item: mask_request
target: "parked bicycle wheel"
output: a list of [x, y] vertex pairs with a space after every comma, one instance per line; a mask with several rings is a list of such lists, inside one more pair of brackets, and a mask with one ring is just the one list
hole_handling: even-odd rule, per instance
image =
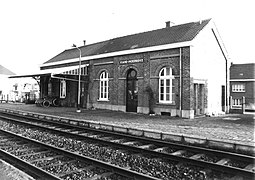
[[43, 105], [43, 101], [45, 100], [41, 99], [37, 99], [35, 103], [36, 105], [37, 106], [42, 107]]
[[49, 102], [51, 101], [45, 100], [43, 102], [43, 106], [45, 107], [49, 107], [51, 103]]
[[55, 99], [54, 98], [52, 102], [54, 106], [59, 106], [60, 104], [59, 100], [56, 98]]

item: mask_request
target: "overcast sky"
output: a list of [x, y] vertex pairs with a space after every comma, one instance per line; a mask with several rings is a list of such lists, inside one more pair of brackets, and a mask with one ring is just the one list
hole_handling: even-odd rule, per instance
[[0, 64], [17, 74], [25, 74], [39, 70], [39, 65], [55, 56], [65, 50], [71, 48], [72, 43], [82, 47], [84, 39], [89, 44], [117, 37], [161, 28], [165, 27], [165, 22], [170, 21], [179, 24], [213, 18], [225, 45], [232, 62], [237, 63], [245, 63], [254, 62], [255, 58], [254, 47], [255, 38], [254, 11], [254, 0], [180, 0], [176, 1], [170, 0], [68, 0], [8, 0], [0, 2]]

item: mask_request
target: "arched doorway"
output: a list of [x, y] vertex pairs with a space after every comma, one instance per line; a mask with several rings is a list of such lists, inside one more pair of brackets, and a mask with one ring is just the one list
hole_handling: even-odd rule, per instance
[[128, 70], [127, 75], [126, 94], [126, 111], [129, 112], [137, 112], [138, 100], [138, 84], [137, 75], [137, 71], [133, 69], [129, 69], [131, 70]]

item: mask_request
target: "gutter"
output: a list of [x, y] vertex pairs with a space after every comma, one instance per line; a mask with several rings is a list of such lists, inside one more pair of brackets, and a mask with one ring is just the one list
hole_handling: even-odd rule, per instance
[[182, 50], [180, 46], [180, 53], [179, 57], [180, 55], [179, 60], [179, 67], [180, 81], [180, 89], [179, 92], [180, 90], [179, 95], [179, 105], [180, 117], [182, 117]]
[[[161, 50], [171, 49], [174, 48], [178, 48], [192, 45], [192, 41], [184, 41], [186, 42], [181, 42], [169, 44], [160, 45], [156, 46], [146, 47], [134, 49], [131, 49], [119, 51], [107, 53], [102, 54], [94, 55], [89, 56], [81, 57], [81, 61], [95, 60], [98, 59], [110, 57], [125, 55], [140, 53], [156, 51]], [[40, 65], [40, 68], [43, 67], [51, 66], [55, 65], [66, 64], [76, 62], [80, 61], [79, 60], [79, 58], [74, 58], [70, 59], [62, 60], [60, 61], [43, 64]]]

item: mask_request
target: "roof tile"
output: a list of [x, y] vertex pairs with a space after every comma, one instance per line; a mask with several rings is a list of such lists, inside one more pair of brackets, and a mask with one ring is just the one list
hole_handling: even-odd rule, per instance
[[[105, 41], [92, 44], [80, 47], [82, 53], [82, 57], [95, 55], [108, 53], [121, 51], [126, 50], [142, 48], [161, 45], [170, 44], [181, 42], [190, 41], [208, 24], [211, 19], [210, 19], [199, 22], [193, 22], [179, 25], [150, 31], [121, 37], [116, 38]], [[68, 59], [76, 58], [78, 57], [78, 53], [76, 48], [66, 50], [49, 60], [44, 63], [45, 64], [49, 63], [56, 62]]]

